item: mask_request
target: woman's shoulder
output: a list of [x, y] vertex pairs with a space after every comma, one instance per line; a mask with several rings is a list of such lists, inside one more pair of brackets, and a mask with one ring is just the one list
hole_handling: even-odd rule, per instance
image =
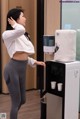
[[5, 36], [7, 31], [3, 31], [2, 36], [3, 40], [4, 39], [4, 35]]
[[10, 34], [12, 33], [10, 31], [12, 30], [6, 30], [4, 31], [3, 31], [2, 35], [2, 39], [5, 40], [9, 35]]
[[3, 40], [4, 38], [7, 34], [8, 30], [4, 30], [6, 31], [3, 31], [2, 36]]

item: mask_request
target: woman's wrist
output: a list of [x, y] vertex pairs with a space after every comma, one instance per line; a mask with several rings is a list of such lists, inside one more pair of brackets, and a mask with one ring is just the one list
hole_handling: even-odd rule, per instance
[[45, 66], [45, 62], [41, 61], [37, 61], [37, 59], [34, 64], [37, 65]]

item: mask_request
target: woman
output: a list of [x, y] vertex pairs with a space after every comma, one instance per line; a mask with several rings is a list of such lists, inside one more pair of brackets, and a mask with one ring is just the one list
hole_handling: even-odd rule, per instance
[[25, 19], [24, 14], [24, 13], [22, 9], [20, 9], [14, 8], [9, 11], [7, 15], [7, 20], [6, 31], [3, 32], [2, 37], [8, 52], [9, 56], [10, 56], [10, 60], [5, 67], [4, 72], [4, 78], [8, 87], [10, 94], [11, 98], [12, 106], [11, 106], [10, 119], [17, 119], [18, 110], [20, 109], [21, 105], [25, 103], [26, 96], [25, 95], [25, 84], [26, 72], [26, 68], [27, 64], [31, 65], [32, 66], [38, 65], [45, 66], [45, 63], [40, 61], [34, 60], [34, 59], [29, 57], [29, 55], [34, 54], [34, 47], [31, 42], [29, 36], [28, 38], [28, 34], [25, 30], [26, 17]]

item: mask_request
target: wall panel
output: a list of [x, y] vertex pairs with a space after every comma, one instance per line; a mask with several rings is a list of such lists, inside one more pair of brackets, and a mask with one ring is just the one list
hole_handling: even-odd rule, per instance
[[56, 29], [60, 29], [60, 4], [59, 0], [45, 0], [45, 3], [44, 12], [45, 10], [44, 15], [44, 31], [45, 35], [54, 35]]

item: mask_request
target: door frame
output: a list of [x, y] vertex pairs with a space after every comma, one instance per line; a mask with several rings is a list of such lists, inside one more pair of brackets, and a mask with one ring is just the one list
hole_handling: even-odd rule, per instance
[[[44, 0], [38, 0], [37, 3], [37, 60], [42, 61], [44, 61], [43, 45], [43, 41], [44, 29]], [[41, 89], [40, 90], [42, 94], [42, 91], [44, 83], [44, 68], [40, 66], [37, 66], [37, 89]]]

